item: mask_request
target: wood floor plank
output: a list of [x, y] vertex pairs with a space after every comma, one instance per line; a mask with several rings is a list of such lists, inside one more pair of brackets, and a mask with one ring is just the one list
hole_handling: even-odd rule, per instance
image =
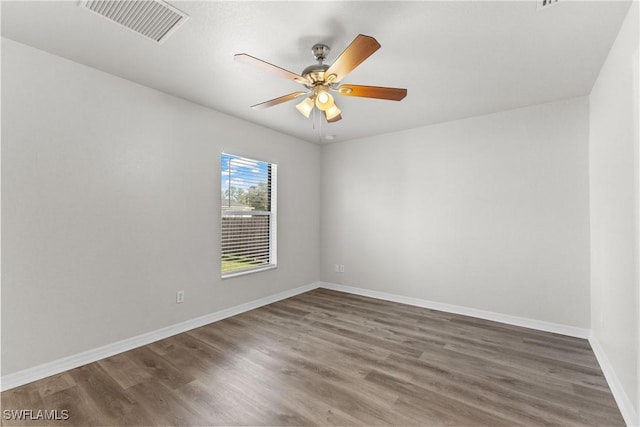
[[124, 389], [125, 389], [154, 377], [148, 370], [142, 369], [135, 363], [131, 357], [131, 353], [122, 353], [96, 362]]
[[75, 386], [75, 382], [71, 376], [67, 371], [44, 379], [40, 382], [38, 382], [38, 389], [40, 394], [43, 399], [52, 394], [60, 391], [68, 389]]
[[149, 348], [145, 346], [126, 353], [131, 359], [145, 375], [149, 375], [150, 377], [160, 381], [171, 389], [177, 388], [196, 379], [187, 374], [164, 357], [159, 355]]
[[263, 411], [247, 401], [246, 396], [239, 392], [234, 388], [227, 387], [225, 383], [216, 379], [207, 379], [202, 382], [199, 380], [192, 382], [176, 390], [179, 396], [189, 401], [193, 408], [206, 420], [208, 425], [258, 425], [265, 421], [265, 417]]
[[[2, 408], [2, 425], [11, 426], [23, 426], [21, 425], [37, 426], [48, 425], [40, 420], [32, 421], [23, 417], [23, 414], [13, 411], [40, 409], [44, 408], [44, 402], [39, 391], [41, 387], [40, 382], [34, 382], [2, 393], [2, 399], [0, 407]], [[9, 417], [6, 417], [4, 411], [11, 411]]]
[[135, 408], [136, 402], [123, 393], [122, 389], [116, 381], [97, 363], [94, 363], [71, 370], [70, 373], [78, 387], [81, 391], [98, 411], [100, 415], [99, 419], [106, 421], [105, 424], [109, 424], [118, 425], [117, 421], [123, 413], [128, 413]]
[[590, 346], [585, 340], [324, 289], [317, 289], [57, 375], [1, 393], [2, 409], [69, 411], [69, 420], [2, 420], [2, 425], [166, 426], [171, 425], [393, 426], [458, 425], [490, 426], [587, 425], [623, 426], [624, 421]]
[[111, 420], [102, 416], [98, 407], [84, 391], [78, 386], [64, 389], [48, 395], [44, 400], [45, 407], [48, 409], [63, 411], [68, 411], [69, 418], [68, 421], [62, 421], [51, 424], [53, 425], [71, 425], [75, 426], [94, 425], [107, 425]]
[[153, 378], [149, 380], [138, 384], [128, 389], [125, 393], [141, 405], [150, 415], [148, 425], [195, 426], [206, 425], [208, 422], [191, 406], [187, 400], [183, 399], [158, 379]]

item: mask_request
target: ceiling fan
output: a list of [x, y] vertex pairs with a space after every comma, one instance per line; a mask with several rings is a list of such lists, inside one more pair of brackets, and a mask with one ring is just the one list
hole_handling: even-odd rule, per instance
[[324, 44], [315, 44], [312, 48], [312, 52], [318, 63], [305, 68], [300, 75], [244, 53], [233, 55], [236, 60], [256, 66], [290, 80], [303, 84], [309, 90], [295, 92], [264, 102], [251, 106], [251, 108], [258, 110], [274, 106], [304, 96], [308, 96], [295, 107], [308, 119], [314, 107], [322, 112], [329, 123], [335, 122], [342, 119], [341, 111], [334, 102], [332, 92], [342, 96], [350, 96], [399, 101], [407, 95], [407, 89], [346, 84], [338, 85], [340, 81], [377, 50], [381, 47], [375, 38], [360, 33], [331, 65], [323, 64], [331, 48]]

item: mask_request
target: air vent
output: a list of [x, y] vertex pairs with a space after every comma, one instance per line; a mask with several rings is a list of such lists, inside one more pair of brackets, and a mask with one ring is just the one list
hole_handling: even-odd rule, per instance
[[538, 11], [546, 9], [553, 5], [557, 4], [559, 0], [537, 0], [537, 9]]
[[141, 35], [158, 43], [162, 43], [188, 19], [188, 15], [169, 4], [161, 0], [80, 0], [79, 6], [100, 15]]

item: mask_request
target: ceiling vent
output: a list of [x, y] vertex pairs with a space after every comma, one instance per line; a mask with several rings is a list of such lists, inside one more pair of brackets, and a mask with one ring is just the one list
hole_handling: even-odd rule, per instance
[[553, 5], [557, 4], [559, 0], [537, 0], [537, 9], [538, 11], [546, 9]]
[[80, 0], [79, 6], [104, 17], [158, 43], [162, 43], [188, 19], [188, 15], [169, 4], [161, 0]]

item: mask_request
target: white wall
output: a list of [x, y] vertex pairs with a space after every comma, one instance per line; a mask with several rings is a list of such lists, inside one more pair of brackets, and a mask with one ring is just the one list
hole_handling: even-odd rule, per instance
[[[2, 369], [4, 375], [313, 282], [319, 279], [319, 197], [320, 147], [268, 130], [3, 38], [2, 47]], [[221, 281], [219, 264], [220, 154], [224, 150], [278, 163], [278, 270]], [[185, 289], [185, 304], [175, 305], [175, 290]]]
[[590, 163], [592, 322], [593, 335], [600, 344], [627, 396], [629, 404], [638, 414], [638, 374], [637, 370], [638, 346], [638, 253], [636, 249], [636, 207], [638, 196], [637, 175], [637, 135], [633, 132], [638, 120], [634, 116], [633, 54], [638, 51], [638, 2], [634, 2], [594, 86], [590, 95]]
[[[581, 328], [589, 328], [588, 99], [583, 97], [557, 103], [526, 108], [326, 146], [322, 152], [322, 228], [321, 277], [322, 281]], [[336, 263], [345, 265], [345, 273], [334, 273]]]

